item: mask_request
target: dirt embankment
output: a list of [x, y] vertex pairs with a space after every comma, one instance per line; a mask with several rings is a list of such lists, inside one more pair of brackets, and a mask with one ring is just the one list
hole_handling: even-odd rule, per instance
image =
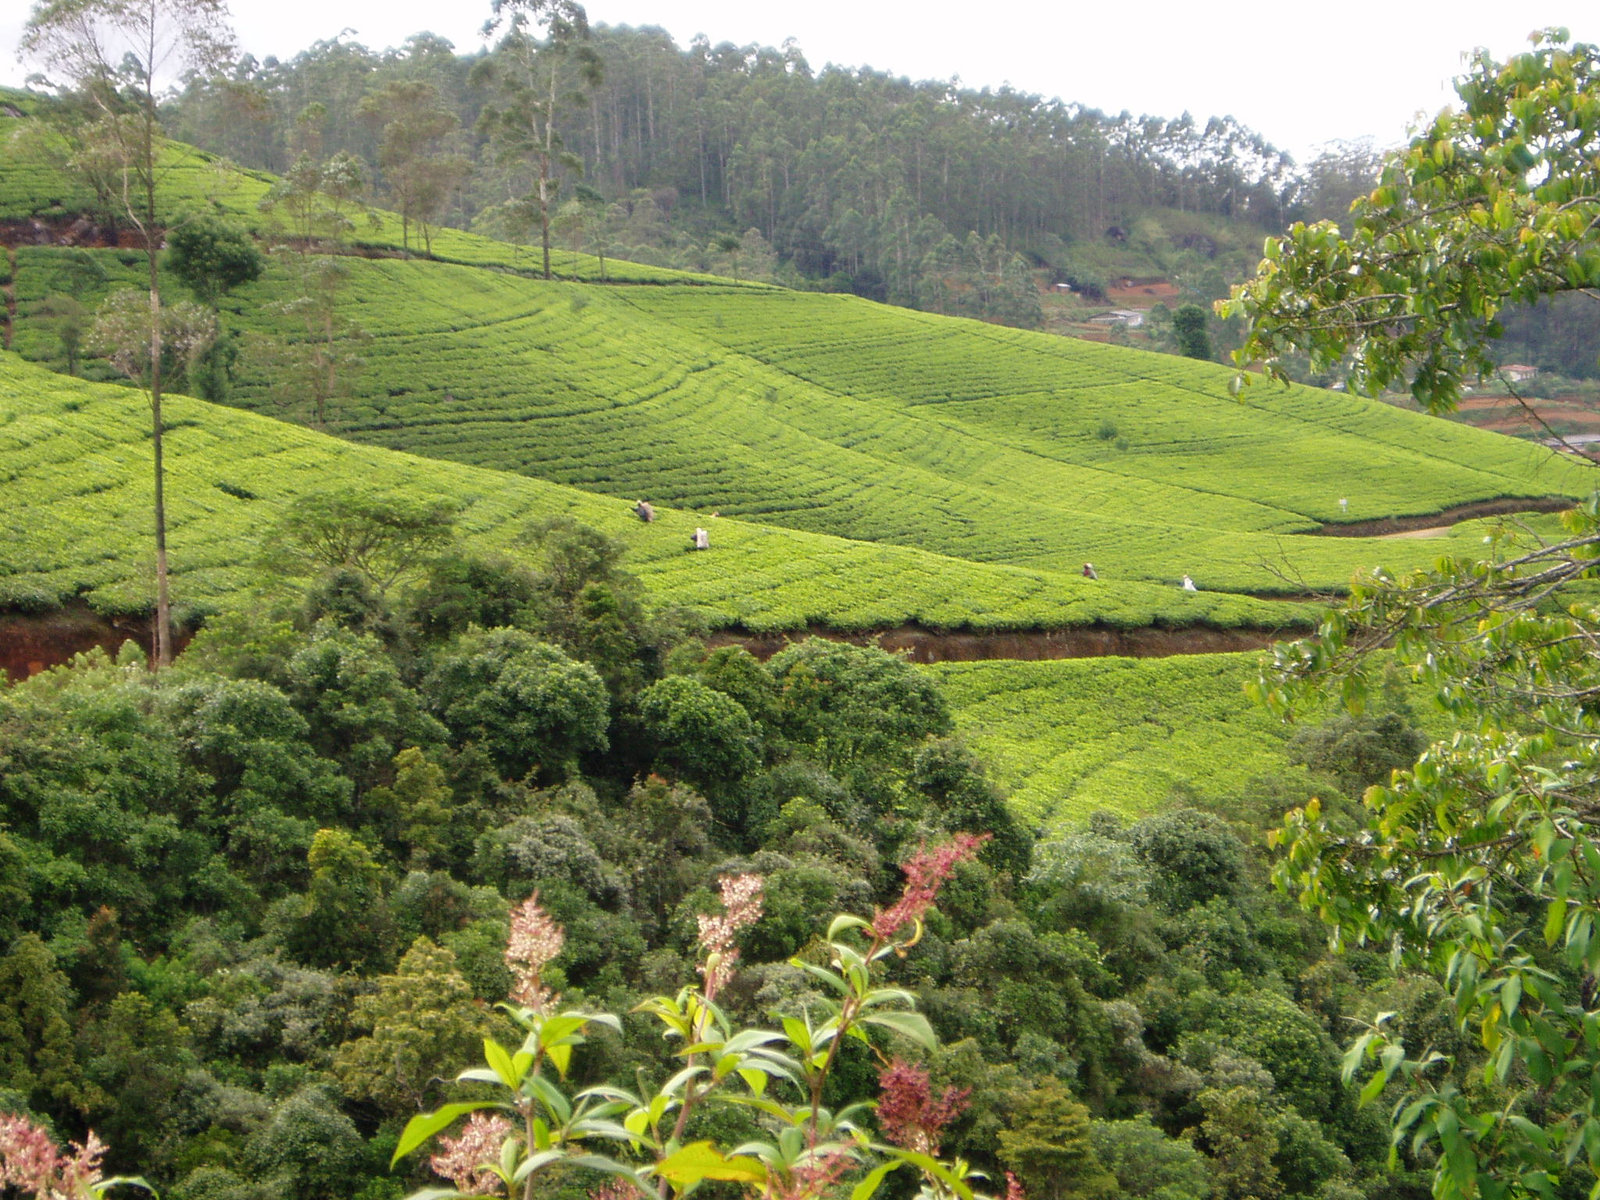
[[1317, 535], [1341, 537], [1379, 537], [1415, 531], [1440, 529], [1467, 520], [1523, 513], [1553, 513], [1573, 508], [1576, 502], [1570, 497], [1548, 496], [1539, 498], [1508, 498], [1470, 503], [1453, 507], [1431, 515], [1403, 516], [1325, 525], [1312, 532]]
[[[741, 645], [764, 660], [796, 641], [812, 635], [859, 645], [873, 644], [918, 663], [967, 662], [993, 659], [1038, 660], [1107, 656], [1150, 657], [1255, 650], [1296, 634], [1295, 629], [1219, 629], [1207, 627], [1114, 629], [1099, 627], [990, 633], [950, 633], [903, 625], [894, 629], [850, 634], [819, 628], [780, 634], [714, 633], [708, 640], [711, 646]], [[153, 622], [148, 618], [108, 618], [77, 604], [70, 608], [42, 614], [0, 613], [0, 668], [15, 682], [69, 661], [74, 655], [99, 647], [114, 655], [125, 641], [132, 640], [153, 657]], [[192, 635], [180, 629], [175, 642], [181, 651]]]
[[794, 642], [812, 636], [859, 645], [875, 645], [919, 663], [964, 662], [998, 659], [1034, 661], [1105, 656], [1153, 657], [1255, 650], [1297, 634], [1293, 629], [1221, 629], [1208, 627], [1115, 629], [1103, 627], [986, 633], [942, 632], [910, 625], [892, 629], [848, 634], [817, 627], [794, 633], [756, 634], [722, 631], [708, 637], [710, 646], [739, 645], [764, 660]]
[[92, 248], [114, 248], [137, 249], [143, 246], [143, 239], [136, 229], [119, 227], [113, 224], [96, 222], [87, 216], [75, 215], [41, 216], [0, 221], [0, 244], [9, 247], [32, 246], [58, 246]]
[[[134, 641], [152, 658], [154, 654], [154, 627], [151, 618], [106, 617], [79, 604], [68, 608], [41, 614], [0, 613], [0, 669], [15, 682], [67, 662], [75, 655], [99, 647], [114, 656], [126, 640]], [[190, 634], [180, 629], [175, 642], [179, 650], [188, 643]]]
[[15, 281], [16, 269], [16, 258], [15, 251], [8, 248], [0, 247], [0, 255], [6, 263], [5, 284], [0, 289], [0, 297], [3, 297], [3, 311], [0, 315], [3, 326], [0, 330], [0, 347], [8, 351], [12, 348], [13, 331], [16, 315]]

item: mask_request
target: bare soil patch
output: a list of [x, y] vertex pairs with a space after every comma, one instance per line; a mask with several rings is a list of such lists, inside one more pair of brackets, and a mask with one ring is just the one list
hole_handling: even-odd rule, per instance
[[[104, 616], [79, 603], [65, 608], [40, 614], [0, 613], [0, 668], [14, 683], [69, 661], [73, 656], [99, 647], [114, 656], [126, 640], [136, 642], [150, 658], [154, 656], [154, 627], [151, 618]], [[180, 629], [174, 641], [180, 651], [189, 641], [193, 632]]]

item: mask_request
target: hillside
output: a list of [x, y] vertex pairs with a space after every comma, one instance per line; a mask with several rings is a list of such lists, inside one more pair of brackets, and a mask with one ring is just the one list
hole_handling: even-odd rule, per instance
[[[72, 151], [52, 131], [27, 115], [10, 116], [0, 109], [0, 147], [6, 166], [0, 173], [0, 243], [23, 246], [64, 237], [88, 246], [115, 241], [117, 208], [108, 210], [78, 175], [64, 168]], [[172, 220], [193, 212], [225, 213], [264, 235], [275, 223], [260, 207], [277, 177], [265, 172], [245, 169], [230, 161], [180, 142], [169, 142], [164, 146], [158, 185], [158, 208]], [[447, 227], [433, 232], [432, 245], [434, 259], [532, 274], [538, 266], [538, 251]], [[595, 256], [562, 251], [553, 266], [559, 276], [633, 283], [708, 280], [714, 277], [611, 258], [603, 264]], [[396, 214], [377, 208], [363, 211], [351, 244], [367, 253], [402, 253], [402, 222]], [[80, 220], [93, 228], [70, 232]]]
[[[1428, 562], [1442, 546], [1314, 536], [1323, 525], [1430, 513], [1481, 500], [1585, 495], [1595, 470], [1515, 442], [1329, 391], [1252, 388], [1243, 404], [1228, 396], [1229, 371], [1217, 366], [896, 309], [853, 298], [726, 284], [639, 287], [548, 283], [497, 270], [434, 262], [351, 258], [346, 309], [372, 335], [354, 397], [331, 413], [329, 431], [356, 441], [544, 479], [596, 492], [848, 538], [918, 548], [973, 561], [1070, 573], [1092, 560], [1103, 578], [1170, 584], [1188, 572], [1205, 588], [1267, 594], [1340, 591], [1360, 567]], [[38, 312], [64, 250], [24, 247], [15, 252], [15, 349], [31, 358], [64, 367], [54, 334]], [[272, 302], [287, 297], [287, 276], [276, 270], [232, 299], [228, 323], [248, 331], [273, 331]], [[310, 411], [276, 408], [247, 360], [240, 369], [233, 402], [306, 421]], [[130, 252], [93, 251], [109, 282], [133, 282], [137, 266]], [[1464, 548], [1481, 534], [1463, 527], [1453, 537]]]
[[[368, 447], [203, 402], [173, 396], [168, 412], [169, 523], [176, 597], [191, 614], [244, 603], [260, 577], [254, 561], [261, 538], [289, 501], [308, 493], [351, 487], [462, 503], [460, 530], [470, 543], [482, 549], [507, 549], [530, 521], [566, 513], [628, 542], [628, 565], [644, 579], [657, 604], [693, 606], [714, 627], [800, 631], [814, 624], [857, 631], [915, 623], [938, 628], [1006, 629], [1105, 624], [1126, 628], [1150, 625], [1281, 626], [1306, 617], [1290, 606], [1133, 583], [1097, 586], [1073, 574], [967, 562], [919, 550], [867, 544], [722, 518], [712, 524], [713, 552], [689, 554], [690, 531], [701, 517], [662, 508], [657, 523], [643, 527], [622, 503], [554, 484]], [[0, 354], [0, 460], [7, 500], [0, 546], [0, 606], [38, 610], [80, 598], [102, 612], [144, 613], [149, 605], [149, 504], [148, 411], [139, 392], [66, 378]]]

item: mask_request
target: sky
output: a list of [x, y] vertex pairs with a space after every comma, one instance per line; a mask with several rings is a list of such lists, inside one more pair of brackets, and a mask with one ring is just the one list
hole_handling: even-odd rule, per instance
[[[967, 86], [1011, 87], [1111, 112], [1232, 116], [1305, 162], [1325, 143], [1369, 137], [1381, 147], [1401, 142], [1417, 113], [1430, 115], [1453, 99], [1448, 82], [1463, 69], [1463, 52], [1482, 45], [1501, 58], [1522, 49], [1532, 29], [1565, 24], [1580, 41], [1600, 41], [1600, 7], [1591, 0], [1346, 0], [1327, 5], [1266, 0], [1236, 0], [1224, 5], [1174, 0], [1016, 1], [978, 8], [920, 0], [589, 0], [593, 23], [661, 26], [682, 45], [701, 32], [715, 41], [778, 46], [792, 36], [812, 65], [867, 66], [916, 79], [959, 79]], [[230, 0], [240, 46], [258, 57], [285, 57], [345, 30], [373, 49], [396, 45], [423, 29], [442, 35], [463, 52], [478, 49], [489, 0]], [[0, 0], [0, 82], [19, 84], [29, 71], [13, 57], [28, 0]]]

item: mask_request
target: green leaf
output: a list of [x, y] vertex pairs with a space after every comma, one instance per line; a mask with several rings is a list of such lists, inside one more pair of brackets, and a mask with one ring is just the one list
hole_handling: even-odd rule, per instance
[[897, 1169], [902, 1164], [897, 1161], [890, 1161], [881, 1164], [868, 1173], [852, 1190], [850, 1200], [869, 1200], [876, 1192], [889, 1172]]
[[494, 1039], [486, 1038], [484, 1042], [484, 1052], [485, 1060], [503, 1085], [514, 1091], [518, 1088], [520, 1080], [510, 1053]]
[[925, 1017], [921, 1013], [900, 1011], [883, 1011], [863, 1015], [859, 1019], [862, 1024], [884, 1028], [906, 1037], [929, 1050], [937, 1048], [937, 1037]]
[[413, 1151], [434, 1135], [446, 1128], [462, 1116], [472, 1112], [490, 1108], [507, 1109], [506, 1105], [495, 1101], [482, 1100], [453, 1103], [445, 1105], [431, 1113], [421, 1114], [410, 1119], [403, 1130], [391, 1159], [391, 1168], [403, 1157]]
[[741, 1156], [725, 1157], [708, 1141], [700, 1141], [685, 1145], [658, 1163], [655, 1168], [655, 1174], [676, 1185], [688, 1187], [706, 1180], [716, 1180], [754, 1184], [765, 1184], [767, 1177], [767, 1167], [755, 1158]]

